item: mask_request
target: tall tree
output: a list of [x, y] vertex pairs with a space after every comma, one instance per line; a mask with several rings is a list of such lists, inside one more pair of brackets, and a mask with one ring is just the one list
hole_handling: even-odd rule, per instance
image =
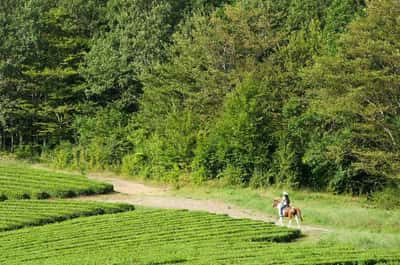
[[320, 161], [327, 161], [325, 170], [315, 172], [336, 175], [330, 182], [335, 191], [366, 192], [382, 187], [388, 179], [399, 174], [398, 162], [400, 158], [398, 138], [400, 134], [399, 128], [400, 94], [399, 80], [400, 58], [399, 52], [400, 44], [400, 2], [391, 0], [380, 0], [368, 2], [367, 16], [350, 24], [349, 31], [339, 41], [339, 55], [332, 57], [321, 57], [312, 69], [305, 74], [305, 80], [313, 89], [314, 98], [309, 112], [319, 116], [322, 123], [317, 123], [320, 129], [313, 140], [305, 160], [313, 168], [320, 167]]
[[79, 5], [84, 1], [24, 1], [2, 2], [1, 17], [6, 20], [3, 28], [4, 33], [1, 44], [1, 86], [3, 105], [7, 104], [9, 111], [2, 110], [10, 115], [3, 115], [4, 132], [3, 139], [12, 151], [17, 137], [19, 145], [25, 144], [44, 145], [57, 143], [62, 139], [70, 139], [71, 135], [70, 125], [78, 103], [84, 98], [84, 91], [81, 85], [83, 81], [77, 70], [82, 58], [83, 51], [88, 48], [88, 41], [92, 35], [96, 24], [89, 19], [95, 19], [101, 6], [104, 1], [100, 0], [85, 2], [81, 9], [72, 7]]

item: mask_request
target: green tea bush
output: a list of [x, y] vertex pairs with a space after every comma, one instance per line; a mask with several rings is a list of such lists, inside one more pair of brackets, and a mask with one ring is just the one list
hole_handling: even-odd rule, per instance
[[379, 262], [399, 262], [400, 256], [397, 247], [375, 250], [356, 249], [345, 245], [340, 246], [324, 243], [319, 244], [303, 242], [292, 242], [301, 236], [300, 231], [263, 222], [245, 219], [233, 219], [228, 216], [182, 210], [139, 209], [134, 211], [69, 220], [61, 223], [1, 233], [0, 256], [0, 263], [10, 265], [24, 264], [29, 265], [78, 265], [119, 264], [123, 265], [134, 264], [142, 265], [157, 264], [185, 264], [189, 265], [212, 264], [218, 265], [233, 264], [271, 265], [275, 264], [290, 265], [314, 265], [318, 264], [341, 265], [375, 264]]
[[110, 184], [101, 183], [90, 180], [84, 176], [75, 174], [59, 173], [45, 170], [37, 169], [31, 167], [23, 164], [10, 164], [6, 162], [0, 162], [0, 193], [4, 198], [11, 199], [46, 199], [51, 197], [68, 198], [80, 195], [88, 195], [109, 193], [113, 191], [113, 186]]
[[36, 200], [9, 200], [4, 202], [0, 203], [0, 232], [18, 229], [30, 226], [37, 226], [52, 223], [59, 222], [70, 219], [86, 216], [109, 214], [134, 210], [134, 206], [125, 204], [91, 202], [67, 200], [54, 200], [50, 201]]

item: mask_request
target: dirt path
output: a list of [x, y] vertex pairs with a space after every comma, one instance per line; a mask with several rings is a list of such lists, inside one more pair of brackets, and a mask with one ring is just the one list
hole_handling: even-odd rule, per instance
[[[198, 211], [204, 211], [219, 214], [226, 214], [233, 218], [246, 218], [268, 222], [275, 222], [277, 218], [258, 212], [241, 208], [231, 204], [213, 200], [202, 200], [180, 197], [173, 196], [168, 193], [168, 188], [163, 188], [153, 187], [133, 181], [124, 180], [111, 177], [105, 177], [93, 175], [88, 178], [109, 183], [114, 185], [114, 188], [117, 193], [106, 195], [84, 197], [80, 197], [79, 199], [112, 202], [120, 202], [149, 207], [169, 209], [184, 209]], [[318, 227], [302, 225], [301, 230], [306, 233], [309, 234], [328, 232], [326, 229]]]

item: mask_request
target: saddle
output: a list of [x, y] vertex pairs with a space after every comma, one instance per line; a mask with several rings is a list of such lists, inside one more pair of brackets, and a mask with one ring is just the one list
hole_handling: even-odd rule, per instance
[[285, 217], [289, 215], [289, 212], [293, 212], [294, 208], [293, 206], [289, 206], [283, 209], [283, 214]]

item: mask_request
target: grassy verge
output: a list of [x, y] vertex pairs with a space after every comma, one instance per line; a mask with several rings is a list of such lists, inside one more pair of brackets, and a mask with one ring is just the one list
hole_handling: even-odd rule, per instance
[[[400, 246], [400, 209], [387, 210], [378, 208], [374, 208], [367, 204], [365, 198], [304, 191], [289, 191], [294, 206], [302, 208], [305, 219], [304, 224], [321, 226], [329, 229], [330, 233], [322, 234], [319, 239], [318, 243], [337, 242], [353, 245], [359, 247], [366, 248], [387, 247]], [[283, 190], [271, 189], [256, 190], [248, 188], [233, 188], [206, 186], [187, 186], [172, 191], [173, 195], [201, 199], [212, 199], [234, 204], [247, 209], [256, 210], [268, 214], [277, 216], [277, 210], [272, 208], [272, 200], [281, 194]]]

